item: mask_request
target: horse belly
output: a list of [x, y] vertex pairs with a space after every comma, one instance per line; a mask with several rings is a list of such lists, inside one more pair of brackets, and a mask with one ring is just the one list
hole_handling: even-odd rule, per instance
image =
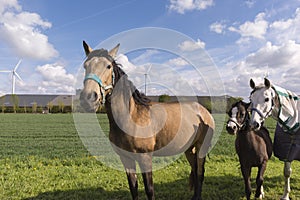
[[194, 130], [184, 130], [186, 131], [181, 130], [173, 137], [171, 137], [163, 142], [158, 142], [155, 147], [154, 156], [171, 156], [179, 154], [184, 152], [193, 144], [195, 136], [196, 135]]

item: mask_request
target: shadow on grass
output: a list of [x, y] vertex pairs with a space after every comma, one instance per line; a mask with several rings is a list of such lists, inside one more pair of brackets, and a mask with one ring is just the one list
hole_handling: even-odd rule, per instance
[[[107, 191], [100, 187], [98, 188], [89, 188], [79, 189], [64, 191], [50, 191], [42, 193], [36, 196], [24, 199], [22, 200], [59, 200], [57, 199], [66, 200], [74, 200], [78, 199], [82, 200], [87, 199], [112, 200], [130, 200], [131, 196], [129, 190], [121, 190]], [[243, 183], [240, 177], [230, 176], [216, 176], [214, 177], [205, 177], [205, 181], [203, 187], [203, 199], [209, 200], [222, 199], [240, 199], [244, 196], [243, 191]], [[188, 178], [183, 178], [172, 182], [164, 183], [156, 181], [154, 184], [155, 188], [155, 193], [156, 199], [164, 200], [175, 199], [191, 199], [193, 192], [189, 190], [188, 182]], [[147, 198], [143, 189], [142, 183], [139, 182], [139, 199], [143, 200]]]
[[[202, 196], [206, 200], [216, 200], [220, 199], [225, 200], [233, 199], [237, 200], [241, 199], [245, 199], [244, 188], [244, 183], [242, 177], [229, 175], [223, 176], [213, 176], [205, 177]], [[55, 200], [59, 199], [64, 200], [83, 200], [88, 199], [111, 200], [130, 200], [131, 196], [129, 190], [123, 190], [107, 191], [100, 187], [98, 188], [88, 188], [75, 190], [63, 191], [51, 191], [42, 193], [37, 196], [24, 199], [22, 200]], [[163, 183], [155, 182], [155, 193], [156, 198], [161, 200], [178, 199], [191, 199], [193, 192], [189, 190], [188, 183], [188, 178], [180, 179], [173, 182]], [[266, 177], [264, 184], [266, 199], [274, 199], [275, 196], [279, 198], [283, 189], [283, 184], [281, 175], [274, 177]], [[142, 184], [140, 183], [139, 195], [142, 200], [146, 199]], [[252, 180], [252, 192], [251, 197], [254, 198], [255, 189], [256, 187], [255, 180]], [[300, 180], [293, 180], [295, 186], [300, 184]], [[278, 187], [279, 185], [281, 190], [277, 191], [274, 195], [274, 188]], [[268, 192], [272, 189], [272, 193]], [[299, 189], [298, 187], [294, 188], [295, 189]]]

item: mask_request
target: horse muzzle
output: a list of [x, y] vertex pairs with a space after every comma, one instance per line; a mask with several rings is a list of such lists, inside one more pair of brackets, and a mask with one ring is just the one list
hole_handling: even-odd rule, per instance
[[250, 126], [252, 130], [256, 131], [260, 129], [261, 125], [261, 123], [254, 121], [255, 122], [251, 122]]
[[231, 125], [228, 123], [227, 122], [226, 128], [227, 132], [232, 135], [236, 135], [238, 129], [236, 125]]
[[99, 97], [102, 95], [100, 95], [95, 92], [88, 92], [82, 91], [80, 95], [80, 104], [83, 109], [87, 112], [95, 112], [97, 111], [99, 107], [101, 102], [100, 101], [101, 98]]

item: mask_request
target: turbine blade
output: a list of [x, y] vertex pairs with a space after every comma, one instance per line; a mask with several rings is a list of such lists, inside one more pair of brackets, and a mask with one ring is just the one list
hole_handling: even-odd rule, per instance
[[15, 72], [14, 71], [14, 75], [20, 80], [23, 81], [21, 77]]
[[23, 59], [20, 59], [15, 67], [13, 71], [16, 71], [20, 64], [22, 60]]
[[146, 73], [148, 74], [150, 71], [152, 67], [152, 65], [151, 63]]
[[7, 70], [0, 70], [0, 73], [11, 73], [11, 71]]

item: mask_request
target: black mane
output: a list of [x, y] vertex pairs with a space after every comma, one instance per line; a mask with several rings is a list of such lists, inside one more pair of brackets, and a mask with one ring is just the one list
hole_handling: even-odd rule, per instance
[[148, 107], [151, 101], [145, 94], [140, 92], [128, 78], [127, 74], [120, 68], [121, 64], [117, 63], [114, 60], [112, 63], [113, 67], [113, 71], [115, 76], [115, 83], [117, 83], [120, 79], [122, 76], [125, 82], [126, 82], [126, 86], [128, 86], [132, 92], [132, 96], [136, 104], [143, 105]]

